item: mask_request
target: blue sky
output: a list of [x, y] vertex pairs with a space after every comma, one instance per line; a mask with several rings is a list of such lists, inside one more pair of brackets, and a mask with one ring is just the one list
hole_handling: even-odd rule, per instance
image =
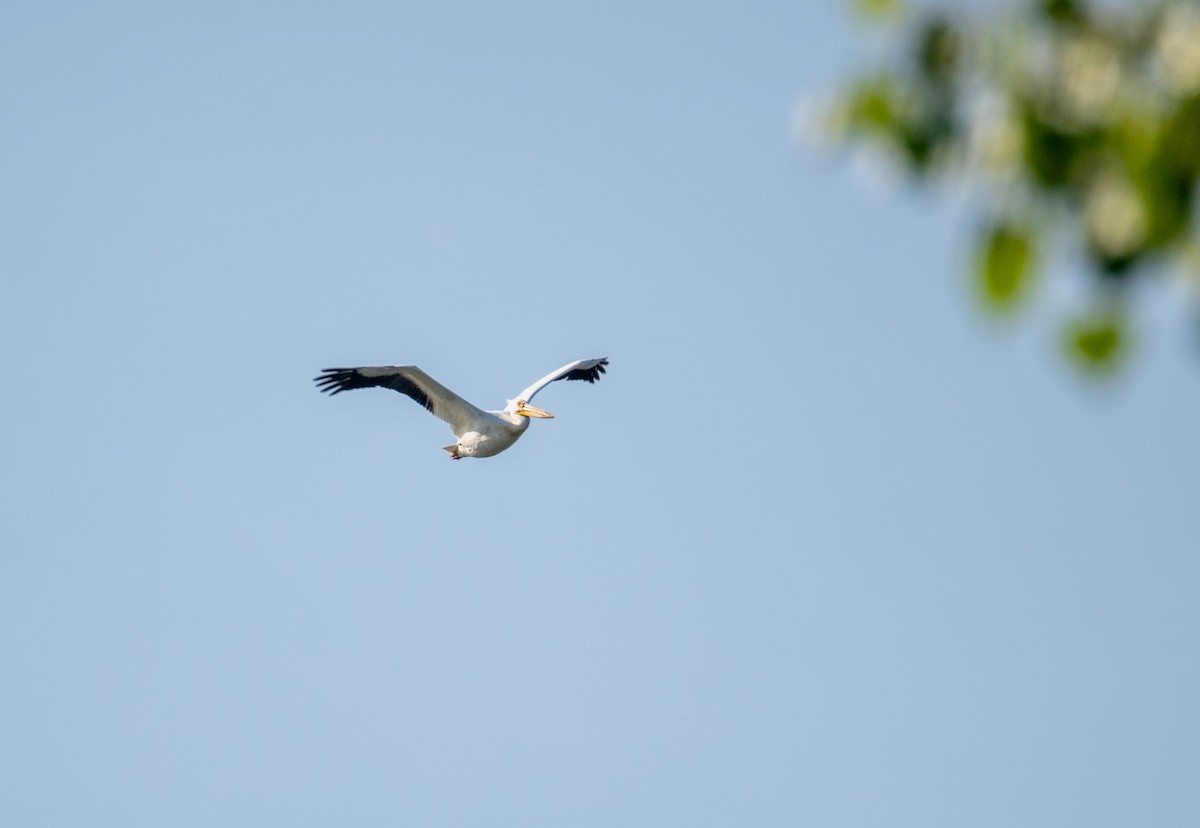
[[[0, 338], [7, 370], [0, 463], [0, 816], [10, 825], [1194, 825], [1200, 816], [1198, 446], [1194, 438], [1200, 388], [1191, 299], [1168, 285], [1149, 290], [1133, 369], [1108, 387], [1082, 381], [1059, 359], [1055, 337], [1069, 291], [1049, 290], [1016, 324], [998, 324], [977, 312], [964, 273], [967, 203], [878, 187], [841, 156], [795, 144], [793, 109], [827, 92], [865, 54], [841, 3], [131, 4], [9, 4], [0, 15], [5, 130], [0, 134]], [[558, 383], [537, 399], [558, 417], [536, 422], [513, 450], [490, 460], [450, 462], [446, 426], [392, 392], [317, 395], [310, 379], [326, 365], [412, 363], [487, 408], [565, 361], [607, 354], [612, 369], [600, 384]]]

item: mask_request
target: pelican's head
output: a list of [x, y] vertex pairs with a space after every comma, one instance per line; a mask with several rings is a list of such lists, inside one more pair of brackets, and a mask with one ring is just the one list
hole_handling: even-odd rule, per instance
[[531, 418], [554, 418], [552, 414], [539, 408], [533, 406], [523, 400], [509, 401], [508, 407], [515, 415]]

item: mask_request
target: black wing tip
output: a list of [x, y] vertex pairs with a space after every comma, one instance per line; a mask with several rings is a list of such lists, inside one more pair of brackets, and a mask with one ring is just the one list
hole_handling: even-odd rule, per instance
[[587, 371], [588, 376], [587, 381], [594, 384], [599, 379], [601, 375], [606, 373], [606, 367], [609, 363], [608, 358], [606, 357], [598, 360], [596, 364], [592, 368]]
[[320, 393], [328, 393], [332, 396], [353, 387], [352, 382], [356, 374], [355, 369], [341, 368], [324, 368], [319, 376], [312, 378]]
[[418, 385], [408, 378], [399, 373], [392, 375], [369, 377], [363, 375], [358, 368], [322, 368], [322, 374], [313, 379], [319, 391], [333, 395], [349, 390], [372, 387], [381, 387], [390, 388], [408, 396], [417, 402], [430, 412], [434, 414], [434, 403], [431, 397]]
[[584, 381], [591, 383], [595, 383], [600, 377], [600, 375], [606, 373], [605, 367], [610, 363], [607, 357], [606, 357], [597, 360], [593, 366], [589, 368], [582, 368], [576, 369], [565, 374], [562, 378], [567, 380]]

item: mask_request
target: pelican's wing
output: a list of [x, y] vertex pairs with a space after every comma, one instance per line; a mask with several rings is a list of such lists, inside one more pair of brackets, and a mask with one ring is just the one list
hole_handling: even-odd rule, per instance
[[564, 379], [569, 380], [583, 380], [593, 384], [605, 371], [605, 366], [609, 365], [607, 358], [579, 360], [568, 364], [537, 381], [521, 392], [515, 399], [528, 402], [543, 388], [551, 382]]
[[314, 381], [320, 391], [335, 395], [344, 391], [377, 386], [395, 390], [412, 398], [436, 416], [450, 424], [457, 435], [469, 430], [488, 415], [432, 378], [416, 366], [378, 366], [380, 367], [326, 368]]

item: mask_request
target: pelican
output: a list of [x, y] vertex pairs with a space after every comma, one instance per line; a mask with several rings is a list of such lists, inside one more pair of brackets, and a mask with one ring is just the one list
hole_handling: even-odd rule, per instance
[[531, 418], [553, 418], [552, 414], [529, 404], [532, 398], [547, 385], [558, 380], [582, 380], [594, 384], [608, 365], [607, 357], [574, 361], [543, 377], [523, 390], [501, 410], [487, 411], [478, 408], [442, 385], [416, 366], [389, 366], [323, 369], [322, 374], [314, 378], [318, 390], [335, 395], [344, 391], [370, 387], [386, 387], [409, 396], [437, 417], [449, 423], [457, 439], [454, 444], [444, 447], [453, 460], [469, 457], [488, 457], [496, 455], [513, 445], [529, 426]]

